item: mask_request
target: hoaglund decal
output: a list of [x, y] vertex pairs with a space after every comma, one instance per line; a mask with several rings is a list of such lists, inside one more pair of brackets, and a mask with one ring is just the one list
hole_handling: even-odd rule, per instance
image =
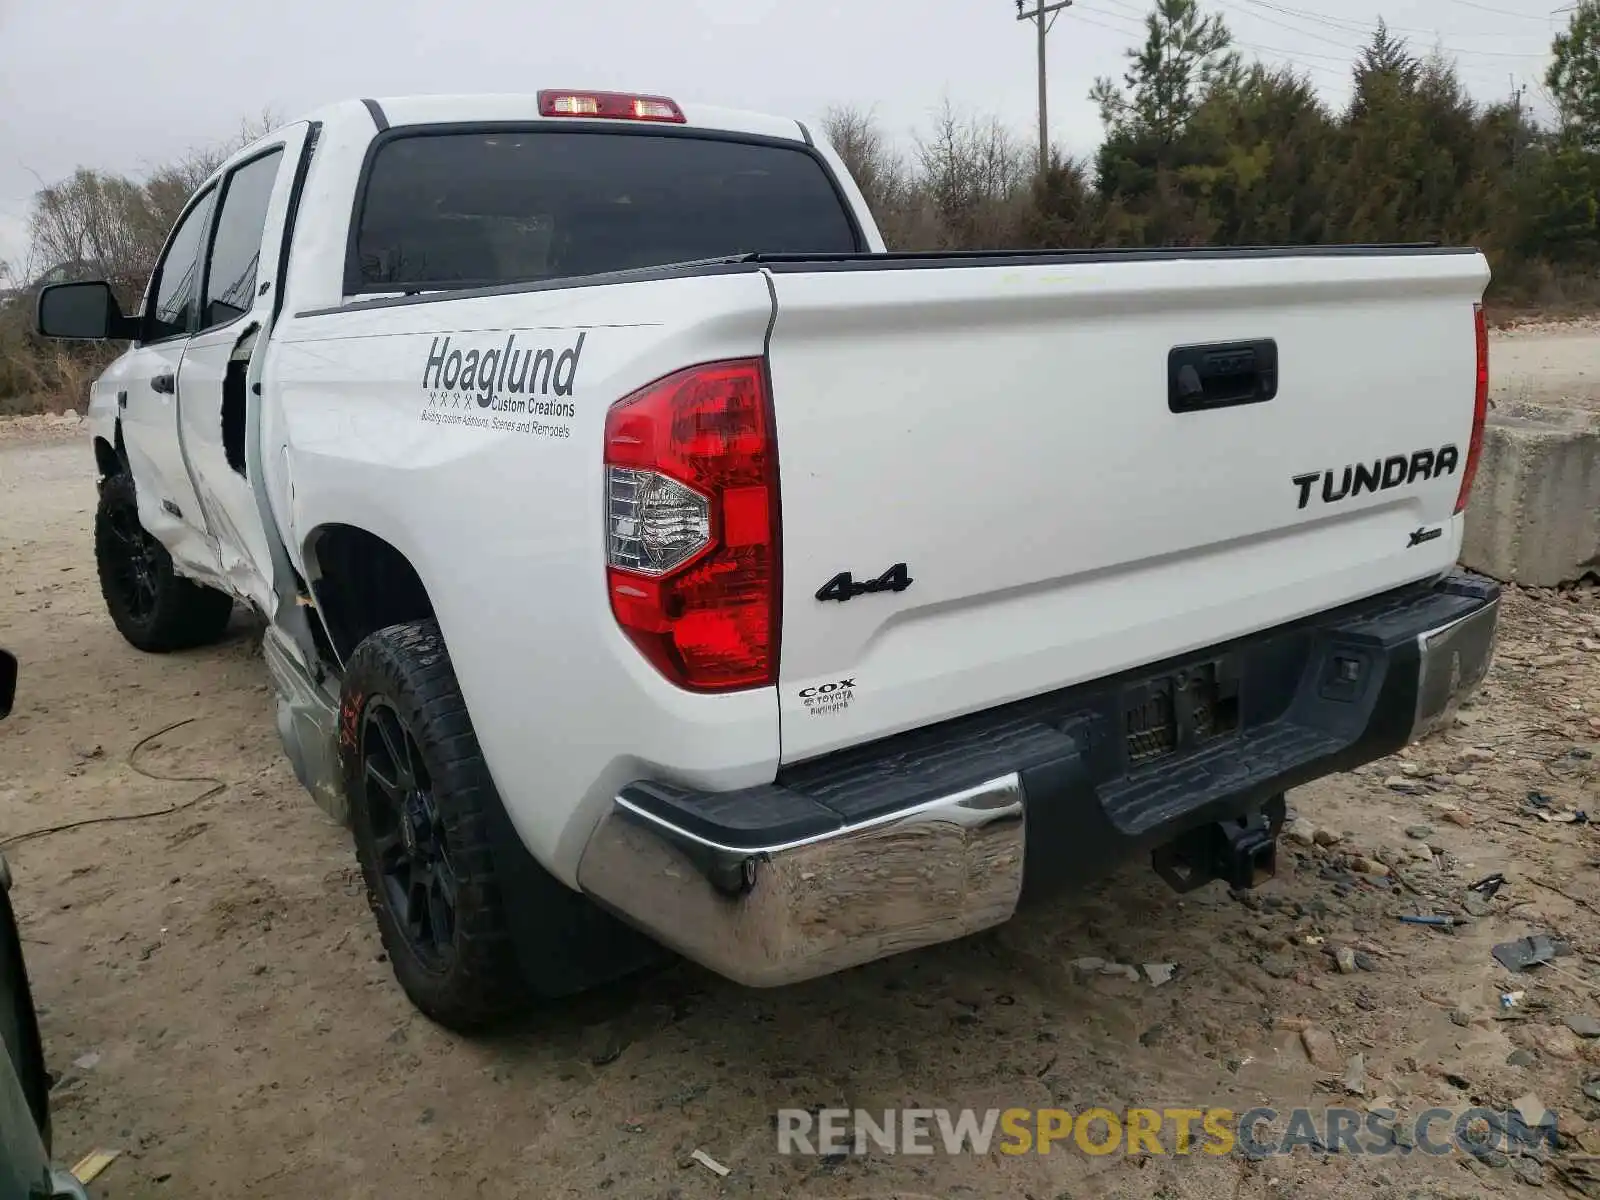
[[1455, 444], [1446, 444], [1437, 450], [1425, 449], [1372, 461], [1292, 477], [1292, 483], [1298, 490], [1298, 508], [1304, 510], [1310, 503], [1315, 485], [1321, 481], [1320, 495], [1323, 503], [1334, 503], [1370, 492], [1376, 492], [1454, 474], [1459, 464], [1459, 454]]
[[[508, 335], [503, 346], [455, 348], [449, 335], [434, 337], [425, 362], [421, 385], [429, 399], [420, 419], [432, 423], [464, 425], [559, 438], [571, 436], [568, 422], [576, 415], [576, 406], [569, 398], [575, 389], [586, 333], [581, 331], [572, 345], [564, 349], [519, 347], [516, 333]], [[499, 414], [525, 419], [506, 421]], [[474, 408], [486, 411], [486, 415], [475, 415]]]

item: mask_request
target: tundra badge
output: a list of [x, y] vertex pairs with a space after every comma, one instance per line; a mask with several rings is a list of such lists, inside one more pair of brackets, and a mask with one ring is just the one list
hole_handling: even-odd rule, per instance
[[1459, 453], [1455, 444], [1447, 444], [1436, 450], [1422, 449], [1409, 454], [1398, 454], [1378, 460], [1347, 465], [1343, 467], [1293, 476], [1292, 483], [1298, 492], [1298, 508], [1304, 510], [1310, 503], [1316, 483], [1321, 482], [1320, 494], [1323, 503], [1335, 503], [1349, 498], [1455, 474], [1459, 465]]

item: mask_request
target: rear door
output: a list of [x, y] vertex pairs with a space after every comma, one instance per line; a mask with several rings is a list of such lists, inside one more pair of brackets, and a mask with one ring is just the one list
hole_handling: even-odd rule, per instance
[[249, 450], [259, 425], [259, 399], [251, 390], [272, 318], [283, 231], [295, 174], [308, 126], [302, 123], [288, 128], [249, 150], [221, 179], [218, 209], [204, 257], [196, 334], [188, 341], [179, 374], [183, 444], [207, 526], [217, 538], [220, 573], [233, 589], [268, 614], [274, 610], [273, 567], [268, 536], [250, 471]]
[[790, 761], [1187, 653], [1447, 570], [1459, 549], [1460, 520], [1452, 516], [1471, 433], [1476, 364], [1474, 308], [1488, 276], [1481, 255], [1351, 254], [981, 263], [774, 264], [777, 313], [769, 347], [781, 474], [784, 585], [780, 693], [784, 758]]

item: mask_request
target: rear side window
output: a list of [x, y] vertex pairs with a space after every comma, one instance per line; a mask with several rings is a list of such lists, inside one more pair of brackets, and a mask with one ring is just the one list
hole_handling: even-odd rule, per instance
[[851, 253], [860, 249], [850, 212], [818, 159], [800, 147], [694, 137], [544, 130], [407, 135], [385, 142], [373, 155], [346, 286], [352, 291], [391, 291], [478, 286], [590, 274], [744, 253]]
[[280, 148], [246, 163], [232, 173], [226, 185], [212, 243], [202, 315], [202, 329], [227, 323], [246, 313], [253, 305], [259, 259], [269, 204], [284, 153]]

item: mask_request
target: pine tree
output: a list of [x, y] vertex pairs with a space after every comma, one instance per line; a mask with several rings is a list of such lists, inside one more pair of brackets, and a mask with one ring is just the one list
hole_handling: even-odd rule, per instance
[[1564, 134], [1588, 150], [1600, 151], [1600, 0], [1579, 0], [1566, 30], [1555, 37], [1552, 49], [1554, 60], [1546, 76], [1546, 84], [1554, 98]]
[[1160, 144], [1170, 145], [1177, 139], [1197, 109], [1203, 88], [1216, 78], [1238, 69], [1238, 57], [1230, 52], [1231, 35], [1220, 15], [1201, 16], [1197, 0], [1157, 0], [1155, 8], [1146, 18], [1146, 39], [1143, 46], [1126, 51], [1130, 64], [1120, 89], [1110, 78], [1098, 78], [1089, 96], [1098, 104], [1109, 137], [1154, 137]]

